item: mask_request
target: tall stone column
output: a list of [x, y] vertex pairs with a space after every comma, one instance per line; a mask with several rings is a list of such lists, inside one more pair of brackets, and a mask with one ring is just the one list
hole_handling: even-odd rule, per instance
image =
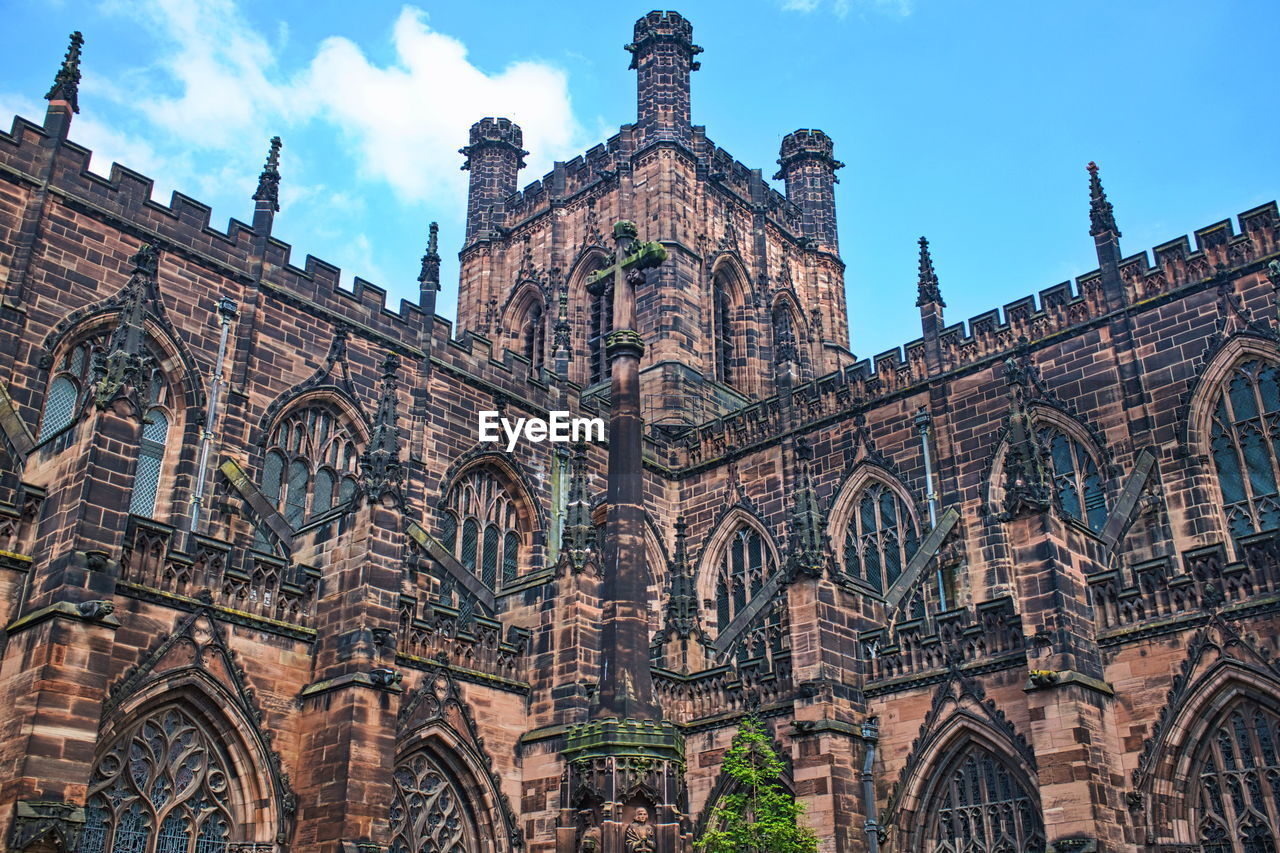
[[635, 288], [644, 281], [644, 270], [663, 262], [667, 252], [657, 243], [638, 243], [634, 224], [625, 221], [615, 224], [615, 262], [588, 281], [588, 287], [612, 288], [615, 329], [606, 340], [612, 371], [608, 474], [608, 514], [602, 571], [601, 677], [589, 721], [569, 728], [563, 753], [566, 769], [562, 791], [562, 822], [574, 821], [558, 833], [558, 853], [593, 847], [596, 853], [673, 853], [680, 848], [684, 813], [683, 738], [671, 723], [663, 721], [653, 695], [648, 652], [650, 638], [646, 603], [648, 579], [644, 541], [643, 475], [639, 364], [645, 346], [635, 328]]

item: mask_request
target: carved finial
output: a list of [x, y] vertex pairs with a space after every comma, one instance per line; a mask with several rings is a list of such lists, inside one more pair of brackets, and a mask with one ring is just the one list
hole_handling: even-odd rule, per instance
[[812, 481], [811, 470], [813, 451], [806, 438], [800, 437], [795, 442], [795, 496], [789, 520], [789, 552], [787, 560], [787, 572], [789, 577], [820, 577], [827, 563], [825, 540], [825, 523]]
[[919, 265], [917, 306], [922, 307], [930, 303], [945, 307], [945, 303], [940, 292], [939, 282], [933, 266], [928, 240], [923, 236], [919, 238]]
[[382, 362], [382, 389], [368, 447], [361, 457], [360, 464], [365, 494], [371, 502], [380, 500], [385, 496], [391, 496], [398, 504], [401, 499], [401, 488], [404, 478], [404, 469], [399, 456], [399, 439], [397, 423], [397, 402], [398, 370], [401, 364], [400, 357], [391, 351]]
[[260, 175], [258, 187], [252, 198], [256, 201], [269, 204], [272, 211], [276, 212], [280, 211], [279, 202], [279, 187], [281, 176], [278, 168], [279, 164], [279, 155], [282, 145], [280, 136], [274, 136], [270, 141], [270, 149], [263, 169]]
[[573, 452], [564, 534], [564, 552], [574, 574], [583, 571], [596, 545], [596, 529], [592, 520], [590, 500], [587, 487], [586, 445], [578, 442]]
[[104, 410], [116, 399], [132, 389], [145, 398], [143, 383], [149, 380], [151, 358], [146, 351], [144, 326], [147, 302], [151, 297], [158, 270], [159, 251], [152, 244], [145, 244], [129, 259], [133, 266], [129, 282], [119, 296], [119, 318], [105, 349], [96, 355], [93, 367], [95, 405]]
[[1096, 236], [1110, 231], [1117, 237], [1122, 236], [1115, 222], [1112, 205], [1107, 199], [1105, 192], [1101, 184], [1096, 163], [1090, 161], [1087, 167], [1089, 173], [1090, 189], [1090, 218], [1091, 222], [1090, 235]]
[[80, 67], [81, 49], [85, 41], [80, 31], [76, 31], [71, 34], [64, 60], [57, 74], [53, 85], [45, 97], [48, 101], [64, 101], [70, 104], [72, 111], [78, 114], [78, 87], [81, 77]]
[[434, 286], [438, 290], [440, 286], [439, 272], [441, 260], [438, 250], [438, 223], [432, 222], [429, 227], [429, 234], [427, 250], [423, 256], [419, 278], [420, 283]]

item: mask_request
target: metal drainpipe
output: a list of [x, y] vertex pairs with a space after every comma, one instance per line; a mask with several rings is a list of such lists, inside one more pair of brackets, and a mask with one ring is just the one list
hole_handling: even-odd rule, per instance
[[878, 740], [878, 722], [875, 717], [869, 717], [862, 723], [861, 732], [865, 747], [864, 765], [861, 776], [863, 788], [863, 797], [866, 816], [864, 827], [867, 836], [869, 853], [879, 853], [879, 834], [878, 813], [875, 795], [872, 769], [874, 765]]
[[210, 449], [215, 433], [224, 374], [224, 363], [230, 327], [238, 314], [237, 302], [228, 297], [223, 297], [217, 304], [216, 308], [221, 328], [215, 375], [211, 386], [208, 411], [204, 428], [202, 432], [197, 471], [197, 478], [191, 502], [190, 521], [190, 529], [193, 534], [198, 533], [201, 520], [201, 512], [204, 496]]
[[[930, 529], [936, 528], [937, 524], [936, 510], [937, 502], [937, 494], [934, 488], [934, 483], [929, 438], [931, 430], [931, 418], [925, 407], [920, 407], [914, 421], [918, 429], [921, 439], [925, 471]], [[946, 599], [943, 573], [940, 566], [936, 571], [936, 583], [940, 610], [947, 610], [948, 603]]]

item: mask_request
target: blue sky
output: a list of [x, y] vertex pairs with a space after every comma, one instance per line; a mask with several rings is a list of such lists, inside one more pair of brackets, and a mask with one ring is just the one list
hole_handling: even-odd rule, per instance
[[[854, 353], [868, 357], [919, 336], [915, 299], [916, 238], [928, 235], [952, 323], [1093, 269], [1084, 164], [1097, 160], [1129, 255], [1275, 198], [1280, 194], [1280, 108], [1274, 54], [1280, 3], [1267, 2], [1004, 2], [1000, 0], [760, 0], [729, 3], [698, 0], [675, 7], [693, 22], [703, 68], [693, 76], [693, 119], [737, 158], [772, 175], [781, 136], [799, 127], [821, 127], [833, 137], [843, 168], [837, 196]], [[72, 137], [97, 151], [93, 169], [106, 173], [113, 158], [155, 179], [160, 200], [176, 188], [213, 206], [215, 227], [252, 216], [251, 197], [270, 135], [284, 137], [282, 203], [275, 234], [293, 245], [297, 265], [309, 252], [387, 289], [393, 298], [416, 298], [416, 277], [429, 221], [441, 222], [445, 286], [440, 313], [453, 315], [466, 180], [458, 153], [470, 123], [484, 115], [507, 114], [523, 126], [531, 155], [522, 185], [634, 120], [634, 77], [623, 49], [635, 19], [651, 7], [611, 3], [336, 3], [157, 0], [103, 2], [0, 0], [10, 38], [0, 90], [0, 123], [16, 112], [37, 120], [71, 28], [85, 31], [84, 80]]]

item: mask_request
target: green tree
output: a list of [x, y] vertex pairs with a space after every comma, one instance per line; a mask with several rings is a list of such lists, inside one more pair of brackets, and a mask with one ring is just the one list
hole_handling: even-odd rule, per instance
[[774, 747], [761, 720], [747, 717], [741, 724], [723, 761], [723, 771], [731, 781], [728, 792], [720, 797], [707, 823], [707, 829], [695, 843], [698, 853], [816, 853], [817, 840], [812, 830], [801, 823], [804, 807], [785, 791], [781, 782], [784, 764]]

